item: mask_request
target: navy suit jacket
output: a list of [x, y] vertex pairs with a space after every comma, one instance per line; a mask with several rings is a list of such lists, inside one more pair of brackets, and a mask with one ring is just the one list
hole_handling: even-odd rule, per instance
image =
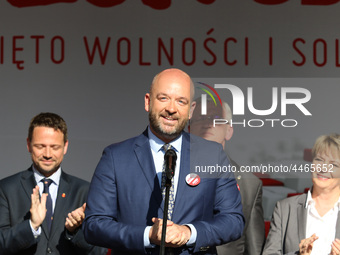
[[29, 222], [32, 190], [36, 185], [33, 171], [30, 167], [29, 169], [6, 178], [0, 181], [0, 230], [4, 236], [4, 242], [0, 241], [0, 248], [1, 254], [23, 254], [27, 255], [34, 254], [52, 254], [73, 255], [77, 254], [81, 255], [86, 254], [103, 254], [106, 249], [94, 247], [86, 242], [81, 229], [70, 240], [66, 238], [65, 221], [68, 213], [83, 205], [86, 200], [89, 184], [88, 182], [62, 172], [60, 180], [54, 214], [54, 219], [51, 227], [51, 231], [49, 234], [45, 221], [43, 222], [41, 235], [35, 240]]
[[[152, 217], [163, 218], [163, 210], [161, 190], [156, 173], [148, 138], [147, 131], [139, 136], [110, 146], [105, 149], [92, 179], [88, 196], [85, 220], [83, 224], [84, 236], [89, 243], [113, 249], [113, 254], [159, 254], [159, 247], [145, 249], [143, 239], [145, 226], [152, 226]], [[216, 143], [207, 141], [203, 139], [183, 132], [180, 172], [172, 218], [173, 222], [179, 224], [193, 224], [197, 231], [196, 244], [192, 247], [185, 246], [175, 249], [175, 254], [190, 254], [201, 251], [207, 254], [216, 254], [215, 246], [230, 241], [235, 240], [241, 236], [244, 225], [240, 195], [232, 173], [218, 174], [220, 178], [204, 178], [203, 174], [199, 174], [201, 178], [200, 184], [194, 187], [190, 186], [186, 183], [185, 178], [196, 166], [204, 166], [229, 165], [228, 159], [221, 146]]]

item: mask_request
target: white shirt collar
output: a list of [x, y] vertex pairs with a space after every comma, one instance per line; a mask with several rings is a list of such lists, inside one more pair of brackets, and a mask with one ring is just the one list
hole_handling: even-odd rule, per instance
[[[308, 190], [306, 204], [305, 203], [305, 208], [308, 208], [308, 206], [315, 205], [315, 202], [312, 197], [311, 190]], [[340, 210], [340, 196], [338, 200], [336, 203], [335, 202], [333, 209], [335, 210], [336, 208], [339, 212]]]
[[[152, 150], [157, 153], [157, 152], [161, 150], [162, 146], [164, 145], [164, 141], [163, 141], [153, 134], [149, 126], [148, 128], [148, 133], [149, 141], [151, 149]], [[182, 138], [182, 134], [174, 140], [170, 142], [171, 145], [175, 151], [179, 153], [181, 152]]]
[[[58, 187], [59, 185], [61, 173], [61, 167], [59, 167], [59, 169], [49, 177], [47, 177], [53, 181], [53, 183], [55, 183]], [[40, 172], [35, 169], [34, 165], [32, 166], [33, 170], [35, 179], [38, 184], [44, 177], [45, 179], [45, 176], [40, 173]]]
[[308, 190], [306, 204], [305, 203], [305, 208], [308, 208], [308, 206], [314, 204], [315, 202], [312, 197], [311, 192], [312, 191]]

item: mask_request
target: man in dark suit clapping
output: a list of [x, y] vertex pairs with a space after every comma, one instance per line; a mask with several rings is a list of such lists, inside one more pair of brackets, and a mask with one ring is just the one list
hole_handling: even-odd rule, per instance
[[[3, 254], [60, 254], [64, 255], [85, 254], [105, 254], [105, 249], [89, 245], [85, 240], [81, 228], [84, 217], [85, 203], [89, 184], [85, 181], [65, 173], [61, 168], [61, 164], [68, 147], [67, 128], [65, 121], [55, 113], [41, 113], [33, 118], [30, 124], [27, 141], [27, 147], [33, 162], [32, 166], [28, 169], [1, 180], [0, 185], [0, 230], [4, 235], [5, 243], [0, 243]], [[42, 197], [42, 204], [46, 204], [46, 217], [42, 214], [39, 220], [34, 220], [34, 215], [31, 209], [31, 195], [33, 187], [33, 202], [39, 204], [38, 191]]]

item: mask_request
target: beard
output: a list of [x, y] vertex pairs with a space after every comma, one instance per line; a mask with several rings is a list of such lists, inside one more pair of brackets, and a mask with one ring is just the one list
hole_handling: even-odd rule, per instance
[[149, 121], [151, 129], [154, 131], [159, 138], [163, 138], [167, 140], [173, 140], [179, 136], [184, 129], [188, 121], [188, 118], [180, 120], [176, 126], [173, 126], [172, 130], [167, 130], [163, 127], [161, 122], [158, 118], [157, 114], [151, 111], [149, 113]]
[[60, 164], [58, 165], [53, 166], [51, 169], [46, 169], [37, 164], [34, 163], [33, 166], [34, 164], [35, 169], [43, 175], [47, 177], [50, 176], [54, 173], [60, 168]]

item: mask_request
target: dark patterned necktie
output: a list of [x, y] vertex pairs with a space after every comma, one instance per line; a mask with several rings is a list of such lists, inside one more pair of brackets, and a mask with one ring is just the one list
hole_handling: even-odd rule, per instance
[[45, 178], [41, 181], [43, 181], [44, 187], [43, 193], [47, 193], [48, 194], [46, 202], [46, 208], [47, 210], [45, 220], [47, 224], [48, 228], [49, 232], [50, 231], [53, 219], [53, 215], [52, 200], [51, 196], [49, 192], [49, 187], [50, 185], [53, 181], [50, 179]]
[[[174, 194], [174, 176], [171, 180], [171, 187], [169, 191], [169, 195], [168, 214], [168, 219], [171, 220], [174, 206], [175, 199]], [[163, 201], [165, 200], [165, 189], [166, 191], [165, 185], [166, 179], [166, 177], [167, 179], [165, 170], [166, 168], [166, 163], [164, 159], [162, 170], [162, 180], [161, 187], [162, 191]], [[172, 146], [169, 144], [164, 144], [163, 147], [164, 152], [165, 152], [170, 149], [171, 149]]]

